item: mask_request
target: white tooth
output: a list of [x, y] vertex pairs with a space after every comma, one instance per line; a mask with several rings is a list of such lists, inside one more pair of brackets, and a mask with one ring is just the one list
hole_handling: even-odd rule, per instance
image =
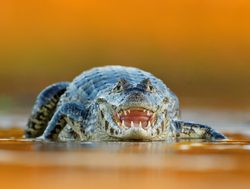
[[130, 110], [128, 110], [129, 115], [130, 114]]
[[120, 113], [117, 113], [118, 117], [119, 119], [120, 117]]
[[134, 127], [134, 123], [135, 122], [131, 121], [131, 127]]
[[150, 114], [149, 110], [148, 112], [147, 110], [147, 116], [151, 115]]
[[124, 115], [127, 116], [127, 113], [124, 109]]
[[140, 121], [139, 123], [139, 127], [142, 128], [142, 122]]
[[123, 119], [122, 122], [121, 126], [124, 127], [125, 127], [125, 123]]
[[149, 120], [148, 123], [147, 127], [151, 127], [151, 122]]
[[146, 112], [145, 108], [144, 110], [143, 108], [143, 112]]

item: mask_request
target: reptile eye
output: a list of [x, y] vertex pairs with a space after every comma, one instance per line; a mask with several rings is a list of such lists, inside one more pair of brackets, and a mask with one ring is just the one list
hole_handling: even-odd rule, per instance
[[151, 82], [149, 78], [148, 78], [144, 80], [140, 83], [145, 86], [145, 90], [149, 92], [155, 92], [155, 89]]
[[154, 92], [154, 87], [152, 85], [148, 85], [146, 90], [150, 92]]
[[121, 85], [117, 85], [113, 90], [113, 91], [118, 92], [122, 91], [123, 87]]
[[124, 89], [124, 85], [128, 82], [124, 79], [121, 79], [113, 89], [114, 92], [120, 92]]

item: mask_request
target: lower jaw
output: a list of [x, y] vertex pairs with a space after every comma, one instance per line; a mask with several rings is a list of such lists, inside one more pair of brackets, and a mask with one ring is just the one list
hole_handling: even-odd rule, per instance
[[151, 140], [156, 136], [151, 134], [152, 133], [146, 132], [148, 131], [141, 128], [135, 127], [133, 128], [132, 128], [126, 131], [125, 132], [122, 136], [111, 136], [117, 138], [121, 140], [140, 140], [144, 141], [147, 140]]
[[[160, 119], [156, 120], [154, 127], [145, 128], [141, 127], [127, 127], [123, 128], [123, 134], [119, 136], [116, 136], [112, 135], [112, 137], [116, 138], [119, 140], [138, 140], [145, 141], [162, 140], [167, 135], [166, 130], [166, 129], [168, 122], [162, 120]], [[117, 127], [119, 127], [118, 124]]]

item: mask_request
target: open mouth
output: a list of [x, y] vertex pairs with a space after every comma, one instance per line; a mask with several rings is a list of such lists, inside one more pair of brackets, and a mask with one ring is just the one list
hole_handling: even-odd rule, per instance
[[153, 111], [145, 109], [146, 108], [137, 108], [133, 107], [133, 108], [124, 109], [114, 113], [114, 120], [117, 124], [119, 126], [124, 128], [139, 127], [146, 129], [154, 126], [156, 121], [156, 113], [153, 112]]

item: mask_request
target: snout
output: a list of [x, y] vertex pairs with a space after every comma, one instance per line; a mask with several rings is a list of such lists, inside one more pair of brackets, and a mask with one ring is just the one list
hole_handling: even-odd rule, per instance
[[135, 91], [131, 92], [127, 98], [127, 102], [144, 102], [146, 99], [144, 94], [143, 93], [143, 92], [138, 91]]

